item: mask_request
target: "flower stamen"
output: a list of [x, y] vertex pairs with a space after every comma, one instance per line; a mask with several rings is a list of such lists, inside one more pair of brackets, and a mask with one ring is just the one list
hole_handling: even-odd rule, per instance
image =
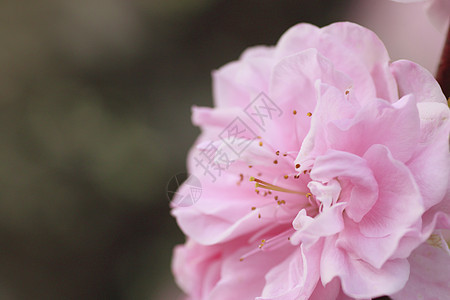
[[242, 261], [248, 257], [253, 255], [259, 252], [260, 251], [264, 251], [275, 250], [286, 245], [287, 244], [289, 244], [290, 237], [293, 233], [291, 229], [290, 229], [276, 235], [269, 239], [262, 239], [259, 245], [242, 256], [239, 260]]
[[305, 195], [307, 194], [301, 192], [292, 190], [278, 186], [274, 185], [259, 179], [254, 177], [250, 177], [250, 181], [254, 181], [256, 182], [255, 185], [256, 188], [260, 187], [269, 190], [278, 191], [283, 192], [296, 194]]
[[443, 244], [442, 243], [443, 239], [440, 234], [431, 234], [429, 238], [427, 239], [427, 243], [432, 246], [438, 248], [443, 248]]

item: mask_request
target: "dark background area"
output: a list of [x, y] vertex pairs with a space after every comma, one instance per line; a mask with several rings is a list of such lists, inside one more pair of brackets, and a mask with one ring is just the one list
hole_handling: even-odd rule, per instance
[[185, 157], [199, 131], [190, 124], [190, 108], [193, 104], [212, 106], [210, 71], [237, 58], [246, 47], [259, 44], [275, 44], [282, 33], [297, 22], [309, 22], [319, 26], [346, 19], [354, 1], [307, 1], [239, 0], [223, 1], [190, 0], [186, 1], [113, 0], [95, 1], [47, 0], [29, 1], [0, 1], [0, 244], [0, 299], [176, 299], [179, 294], [169, 270], [173, 246], [185, 241], [170, 213], [165, 187], [170, 178], [185, 169]]

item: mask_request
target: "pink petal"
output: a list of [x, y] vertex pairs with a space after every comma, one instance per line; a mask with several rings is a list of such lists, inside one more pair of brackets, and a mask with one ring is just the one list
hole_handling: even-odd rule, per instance
[[[222, 240], [231, 238], [236, 234], [245, 234], [274, 220], [267, 217], [269, 215], [273, 217], [274, 213], [272, 207], [267, 207], [260, 210], [250, 210], [255, 204], [255, 199], [263, 206], [274, 201], [271, 199], [259, 199], [252, 186], [248, 185], [237, 186], [238, 178], [236, 175], [225, 173], [220, 178], [223, 184], [215, 184], [206, 179], [198, 176], [201, 180], [202, 194], [200, 199], [194, 205], [187, 207], [177, 207], [172, 210], [172, 214], [177, 218], [177, 222], [184, 232], [188, 234], [194, 240], [202, 244], [213, 244]], [[179, 191], [185, 193], [184, 189], [189, 188], [182, 185]], [[263, 214], [266, 218], [258, 218], [258, 213]], [[242, 232], [236, 231], [243, 225]], [[236, 188], [230, 189], [229, 186], [236, 186]], [[242, 201], [243, 197], [247, 201]]]
[[341, 201], [347, 202], [348, 205], [345, 211], [348, 216], [358, 222], [362, 219], [365, 214], [369, 211], [375, 203], [378, 197], [378, 186], [365, 160], [355, 155], [344, 152], [329, 150], [326, 155], [320, 156], [316, 159], [315, 163], [310, 175], [313, 180], [324, 182], [330, 181], [331, 179], [338, 178], [342, 185], [342, 181], [349, 182], [345, 193], [341, 195]]
[[410, 158], [418, 142], [420, 125], [418, 113], [415, 100], [413, 96], [409, 95], [404, 97], [392, 105], [384, 101], [375, 99], [365, 107], [350, 121], [336, 121], [328, 124], [327, 128], [329, 145], [333, 149], [350, 152], [362, 156], [373, 144], [382, 144], [388, 147], [396, 159], [405, 162]]
[[[298, 195], [294, 194], [283, 195], [284, 205], [278, 205], [271, 196], [266, 197], [255, 192], [254, 184], [247, 180], [250, 176], [246, 174], [245, 181], [238, 185], [239, 179], [238, 172], [245, 172], [250, 169], [245, 165], [245, 169], [240, 169], [236, 173], [226, 172], [221, 175], [217, 182], [213, 183], [208, 178], [204, 179], [201, 174], [197, 174], [201, 182], [202, 192], [200, 199], [193, 205], [188, 207], [177, 207], [172, 210], [172, 214], [176, 217], [178, 224], [184, 232], [197, 242], [205, 245], [209, 245], [225, 241], [248, 234], [264, 227], [279, 224], [289, 224], [294, 218], [297, 212], [307, 201], [306, 197], [301, 198], [305, 202], [299, 201]], [[183, 184], [178, 192], [184, 193], [186, 188]], [[285, 187], [289, 189], [288, 180], [283, 179]], [[289, 182], [299, 184], [298, 180], [293, 179]], [[252, 207], [257, 208], [252, 211]]]
[[449, 283], [450, 275], [450, 256], [447, 252], [440, 248], [431, 246], [426, 243], [424, 243], [414, 251], [412, 253], [408, 260], [411, 266], [411, 271], [409, 279], [405, 286], [400, 292], [390, 295], [391, 298], [395, 300], [412, 299], [422, 299], [433, 300], [448, 299], [450, 292], [450, 287]]
[[[313, 293], [309, 299], [310, 300], [353, 300], [354, 298], [347, 296], [342, 290], [339, 278], [336, 277], [330, 282], [323, 286], [321, 282], [319, 281]], [[370, 299], [361, 299], [361, 298], [357, 300], [372, 300]]]
[[239, 59], [244, 61], [248, 61], [254, 58], [267, 58], [271, 59], [274, 57], [275, 53], [275, 47], [271, 46], [252, 46], [254, 47], [247, 48], [241, 55]]
[[279, 59], [305, 50], [309, 48], [315, 48], [324, 56], [333, 61], [337, 69], [344, 72], [350, 76], [354, 83], [355, 91], [356, 95], [361, 99], [368, 98], [372, 98], [376, 96], [392, 101], [397, 99], [395, 82], [393, 80], [388, 68], [389, 57], [383, 44], [374, 33], [369, 30], [358, 25], [346, 22], [341, 22], [319, 29], [317, 27], [307, 24], [300, 24], [293, 27], [286, 32], [281, 38], [276, 47], [276, 55]]
[[[222, 258], [222, 267], [219, 280], [207, 299], [222, 300], [238, 299], [247, 300], [252, 300], [261, 295], [264, 287], [266, 283], [263, 275], [268, 273], [271, 269], [281, 264], [284, 259], [291, 256], [297, 247], [290, 246], [287, 242], [286, 247], [281, 247], [273, 251], [266, 251], [262, 250], [257, 253], [245, 258], [242, 262], [240, 259], [244, 253], [256, 246], [254, 245], [246, 246], [242, 247], [242, 240], [240, 249], [235, 246], [229, 248], [234, 253], [224, 253], [225, 257]], [[259, 277], [254, 275], [259, 273]], [[238, 252], [234, 252], [237, 248]]]
[[392, 76], [389, 71], [389, 64], [390, 59], [386, 49], [381, 41], [374, 32], [356, 24], [347, 22], [341, 22], [332, 24], [322, 29], [321, 43], [319, 50], [323, 55], [332, 60], [338, 70], [343, 71], [353, 79], [356, 96], [360, 99], [378, 97], [392, 102], [397, 99], [397, 88]]
[[[330, 282], [323, 286], [321, 281], [318, 282], [309, 300], [337, 300], [338, 298], [338, 294], [339, 294], [341, 290], [340, 281], [337, 277]], [[339, 299], [342, 300], [344, 299]]]
[[243, 117], [244, 115], [241, 108], [218, 108], [202, 107], [192, 106], [192, 123], [197, 126], [215, 126], [220, 127], [221, 131], [226, 127], [237, 117]]
[[[191, 238], [200, 243], [206, 245], [211, 245], [219, 242], [228, 241], [239, 236], [245, 235], [255, 231], [263, 226], [268, 226], [272, 224], [275, 218], [275, 211], [268, 208], [264, 208], [250, 212], [251, 205], [245, 210], [238, 211], [239, 207], [236, 206], [236, 211], [233, 210], [233, 204], [228, 204], [228, 206], [222, 208], [224, 214], [222, 218], [220, 214], [201, 212], [195, 205], [190, 207], [175, 208], [172, 213], [177, 219], [178, 224], [182, 230], [188, 234]], [[264, 218], [259, 218], [258, 214], [264, 215]]]
[[[342, 73], [336, 71], [330, 61], [321, 55], [314, 49], [308, 49], [283, 59], [275, 66], [272, 77], [270, 89], [270, 96], [277, 104], [283, 112], [282, 117], [276, 122], [270, 122], [266, 135], [271, 137], [270, 142], [284, 151], [298, 150], [302, 141], [309, 129], [311, 119], [307, 114], [314, 111], [316, 103], [316, 89], [315, 84], [318, 79], [325, 83], [335, 86], [344, 94], [345, 90], [351, 86], [351, 82], [349, 78]], [[296, 114], [292, 113], [295, 109]]]
[[373, 145], [366, 153], [364, 157], [369, 165], [378, 184], [379, 193], [377, 201], [370, 211], [364, 217], [359, 224], [361, 233], [369, 237], [382, 237], [391, 234], [397, 230], [402, 230], [410, 226], [419, 221], [424, 211], [421, 195], [412, 175], [408, 168], [400, 162], [395, 160], [387, 147], [380, 145]]
[[301, 245], [295, 252], [281, 263], [270, 270], [266, 275], [266, 284], [263, 291], [262, 296], [257, 298], [259, 300], [289, 300], [308, 299], [317, 284], [319, 277], [319, 271], [318, 267], [321, 253], [322, 243], [318, 243], [306, 251]]
[[392, 73], [396, 79], [399, 91], [399, 96], [402, 97], [408, 94], [414, 94], [417, 102], [438, 102], [446, 104], [446, 99], [439, 85], [429, 71], [417, 64], [413, 62], [405, 60], [399, 60], [392, 63], [390, 67]]
[[409, 265], [406, 259], [391, 260], [387, 262], [379, 269], [375, 268], [366, 262], [352, 258], [343, 250], [335, 246], [336, 238], [328, 238], [326, 240], [321, 261], [321, 275], [322, 283], [326, 284], [337, 276], [340, 278], [344, 293], [355, 298], [373, 298], [388, 294], [392, 294], [402, 289], [408, 279], [409, 273]]
[[[407, 258], [410, 253], [405, 253], [399, 255], [398, 250], [399, 244], [404, 243], [404, 249], [411, 249], [408, 251], [412, 251], [416, 245], [424, 240], [415, 235], [421, 230], [420, 226], [415, 226], [415, 228], [399, 228], [393, 229], [391, 234], [379, 238], [368, 237], [361, 233], [358, 224], [347, 218], [345, 220], [345, 229], [341, 231], [335, 246], [347, 251], [351, 255], [364, 261], [376, 268], [381, 268], [389, 259], [396, 258]], [[411, 239], [409, 243], [406, 243], [405, 237], [411, 235], [412, 235], [418, 239]]]
[[[443, 201], [437, 205], [436, 205], [429, 210], [424, 214], [421, 229], [412, 230], [406, 233], [400, 241], [397, 248], [395, 252], [392, 256], [392, 258], [407, 258], [411, 253], [417, 247], [428, 239], [433, 231], [442, 229], [446, 230], [450, 230], [450, 205], [449, 201]], [[449, 199], [448, 197], [445, 199]]]
[[188, 294], [195, 299], [206, 299], [207, 296], [219, 279], [220, 271], [220, 248], [216, 246], [202, 246], [190, 240], [186, 244], [177, 246], [174, 250], [172, 265], [172, 269], [177, 283], [183, 290], [187, 294]]
[[322, 205], [323, 210], [328, 209], [331, 205], [336, 203], [339, 198], [341, 190], [341, 186], [338, 180], [333, 179], [324, 184], [316, 181], [312, 181], [308, 183], [308, 187], [311, 192], [315, 197], [316, 201], [319, 201]]
[[307, 215], [306, 209], [303, 208], [303, 209], [299, 211], [299, 212], [295, 218], [292, 222], [292, 225], [295, 230], [300, 230], [307, 226], [315, 219]]
[[213, 88], [214, 102], [217, 107], [236, 107], [245, 108], [259, 93], [263, 92], [267, 93], [269, 78], [274, 61], [270, 56], [273, 50], [269, 48], [262, 50], [260, 46], [243, 54], [240, 60], [229, 63], [213, 73]]
[[447, 106], [440, 103], [432, 102], [430, 103], [419, 103], [418, 105], [421, 123], [421, 136], [419, 142], [419, 146], [407, 165], [413, 175], [423, 197], [425, 209], [429, 208], [441, 201], [444, 197], [446, 192], [447, 182], [450, 175], [450, 159], [448, 139], [450, 128], [450, 112]]
[[311, 121], [311, 127], [308, 133], [304, 139], [299, 153], [295, 162], [301, 165], [302, 167], [299, 172], [309, 169], [315, 157], [319, 155], [324, 154], [329, 147], [327, 139], [326, 124], [332, 120], [352, 119], [360, 107], [358, 103], [352, 98], [355, 98], [351, 95], [346, 99], [342, 91], [332, 86], [318, 82], [316, 83], [317, 97], [317, 105], [313, 113]]
[[[325, 210], [313, 219], [312, 220], [307, 216], [305, 216], [300, 213], [293, 222], [295, 228], [295, 224], [302, 224], [303, 226], [296, 228], [298, 230], [292, 235], [290, 239], [293, 244], [299, 244], [301, 240], [303, 247], [309, 247], [318, 241], [322, 237], [332, 236], [344, 229], [344, 225], [342, 213], [348, 203], [339, 203]], [[307, 218], [306, 222], [301, 219]]]
[[275, 56], [279, 59], [286, 57], [310, 48], [314, 48], [317, 43], [317, 37], [321, 29], [313, 25], [305, 23], [301, 23], [294, 26], [289, 29], [282, 35], [277, 44], [276, 48], [276, 52]]

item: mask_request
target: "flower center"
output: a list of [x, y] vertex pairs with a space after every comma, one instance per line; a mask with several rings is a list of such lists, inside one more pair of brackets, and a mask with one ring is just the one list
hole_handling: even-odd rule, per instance
[[426, 242], [430, 245], [434, 247], [443, 249], [450, 248], [450, 241], [447, 241], [444, 237], [441, 231], [430, 235]]

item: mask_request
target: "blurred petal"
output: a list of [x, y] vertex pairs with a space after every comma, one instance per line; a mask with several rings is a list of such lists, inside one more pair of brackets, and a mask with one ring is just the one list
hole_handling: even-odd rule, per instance
[[417, 64], [413, 62], [405, 60], [399, 60], [392, 63], [390, 67], [398, 85], [399, 95], [401, 97], [410, 94], [414, 94], [417, 102], [438, 102], [446, 104], [446, 99], [439, 85], [429, 71]]
[[414, 251], [412, 253], [408, 260], [411, 266], [411, 271], [409, 279], [405, 286], [400, 292], [390, 295], [393, 300], [400, 299], [427, 299], [432, 300], [447, 299], [450, 294], [450, 287], [449, 283], [450, 273], [450, 257], [449, 253], [440, 248], [424, 243]]

